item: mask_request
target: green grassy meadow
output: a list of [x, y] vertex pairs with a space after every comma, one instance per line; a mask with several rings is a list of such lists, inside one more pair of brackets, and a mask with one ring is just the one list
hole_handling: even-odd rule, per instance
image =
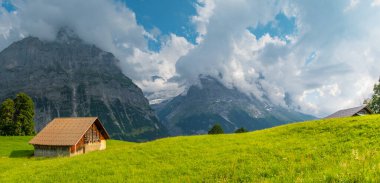
[[0, 182], [144, 182], [380, 182], [380, 115], [313, 121], [287, 125], [249, 133], [221, 135], [209, 135], [167, 138], [145, 143], [132, 143], [113, 140], [108, 141], [106, 150], [73, 157], [43, 158], [32, 158], [33, 148], [27, 143], [32, 137], [0, 137]]

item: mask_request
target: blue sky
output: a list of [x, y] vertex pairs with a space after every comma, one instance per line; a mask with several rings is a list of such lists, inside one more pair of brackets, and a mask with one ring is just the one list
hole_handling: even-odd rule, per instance
[[288, 17], [282, 12], [278, 14], [277, 14], [274, 21], [268, 22], [268, 23], [264, 25], [260, 24], [256, 27], [251, 27], [247, 28], [259, 39], [266, 34], [268, 34], [272, 37], [278, 37], [284, 40], [286, 40], [286, 36], [296, 34], [296, 28], [297, 30], [295, 19], [295, 17]]
[[[196, 10], [194, 5], [197, 3], [195, 0], [131, 0], [124, 0], [127, 7], [131, 9], [135, 13], [138, 24], [142, 25], [146, 30], [151, 31], [157, 29], [162, 33], [158, 36], [158, 40], [159, 39], [170, 34], [175, 34], [184, 37], [189, 41], [195, 45], [195, 40], [198, 34], [197, 33], [194, 26], [191, 22], [191, 17], [196, 15]], [[160, 45], [160, 41], [150, 41], [150, 48], [156, 51], [159, 50]]]
[[[199, 34], [196, 30], [195, 26], [191, 21], [191, 17], [197, 14], [195, 6], [197, 4], [201, 4], [194, 0], [162, 0], [158, 1], [154, 0], [124, 0], [127, 7], [134, 11], [138, 24], [142, 25], [146, 30], [151, 31], [157, 28], [161, 33], [158, 37], [159, 40], [162, 36], [166, 36], [170, 34], [175, 34], [184, 37], [193, 44], [196, 44], [196, 39]], [[288, 17], [282, 12], [277, 14], [274, 20], [264, 25], [260, 24], [256, 27], [247, 27], [258, 39], [267, 34], [273, 37], [278, 37], [284, 40], [286, 40], [285, 36], [295, 34], [296, 32], [296, 28], [295, 17]], [[156, 51], [160, 50], [160, 41], [155, 41], [149, 40], [149, 45], [151, 50]]]
[[3, 7], [8, 11], [14, 11], [15, 9], [15, 7], [11, 4], [10, 0], [5, 0], [1, 2], [1, 6]]
[[377, 62], [380, 55], [380, 47], [378, 43], [380, 39], [380, 0], [330, 0], [308, 1], [286, 0], [138, 0], [93, 0], [89, 1], [71, 0], [0, 0], [0, 51], [14, 42], [30, 35], [45, 40], [54, 40], [57, 30], [63, 26], [71, 27], [83, 40], [115, 55], [120, 61], [120, 68], [129, 77], [147, 94], [150, 101], [167, 99], [186, 91], [187, 87], [195, 82], [200, 74], [214, 76], [223, 75], [221, 82], [229, 87], [235, 87], [243, 92], [261, 98], [266, 95], [275, 105], [285, 105], [290, 103], [303, 112], [323, 116], [342, 108], [354, 107], [370, 96], [373, 85], [378, 80], [380, 67]]

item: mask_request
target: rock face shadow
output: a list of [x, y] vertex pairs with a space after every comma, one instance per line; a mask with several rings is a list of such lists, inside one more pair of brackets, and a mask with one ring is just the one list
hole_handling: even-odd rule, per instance
[[14, 150], [10, 153], [9, 158], [25, 158], [32, 157], [34, 153], [34, 151], [32, 150]]

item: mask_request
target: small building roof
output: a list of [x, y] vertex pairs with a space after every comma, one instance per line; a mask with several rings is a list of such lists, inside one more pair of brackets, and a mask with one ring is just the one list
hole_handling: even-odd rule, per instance
[[356, 115], [358, 113], [364, 109], [365, 110], [369, 113], [372, 114], [373, 112], [366, 106], [368, 105], [362, 105], [362, 106], [346, 109], [338, 111], [324, 118], [327, 118], [325, 119], [329, 118], [333, 118], [348, 117]]
[[33, 139], [29, 141], [30, 144], [37, 145], [41, 145], [64, 146], [71, 146], [77, 144], [82, 137], [87, 131], [91, 126], [91, 125], [95, 123], [102, 134], [106, 140], [110, 138], [107, 132], [97, 117], [82, 117], [80, 118], [56, 118], [43, 128]]

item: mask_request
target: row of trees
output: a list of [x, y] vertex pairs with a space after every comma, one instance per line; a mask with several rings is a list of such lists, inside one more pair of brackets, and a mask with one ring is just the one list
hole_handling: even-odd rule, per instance
[[27, 94], [23, 93], [18, 93], [14, 99], [7, 99], [3, 101], [0, 107], [0, 136], [14, 136], [33, 135], [35, 134], [34, 123], [33, 119], [35, 114], [34, 111], [34, 104], [31, 98]]
[[[208, 134], [224, 134], [224, 131], [220, 124], [215, 124], [208, 132]], [[237, 129], [235, 132], [236, 133], [244, 133], [249, 131], [247, 130], [246, 129], [242, 127], [242, 128]]]
[[364, 101], [364, 104], [368, 104], [369, 107], [374, 113], [379, 114], [380, 112], [380, 83], [376, 84], [375, 83], [373, 91], [374, 93], [371, 99], [368, 99]]

